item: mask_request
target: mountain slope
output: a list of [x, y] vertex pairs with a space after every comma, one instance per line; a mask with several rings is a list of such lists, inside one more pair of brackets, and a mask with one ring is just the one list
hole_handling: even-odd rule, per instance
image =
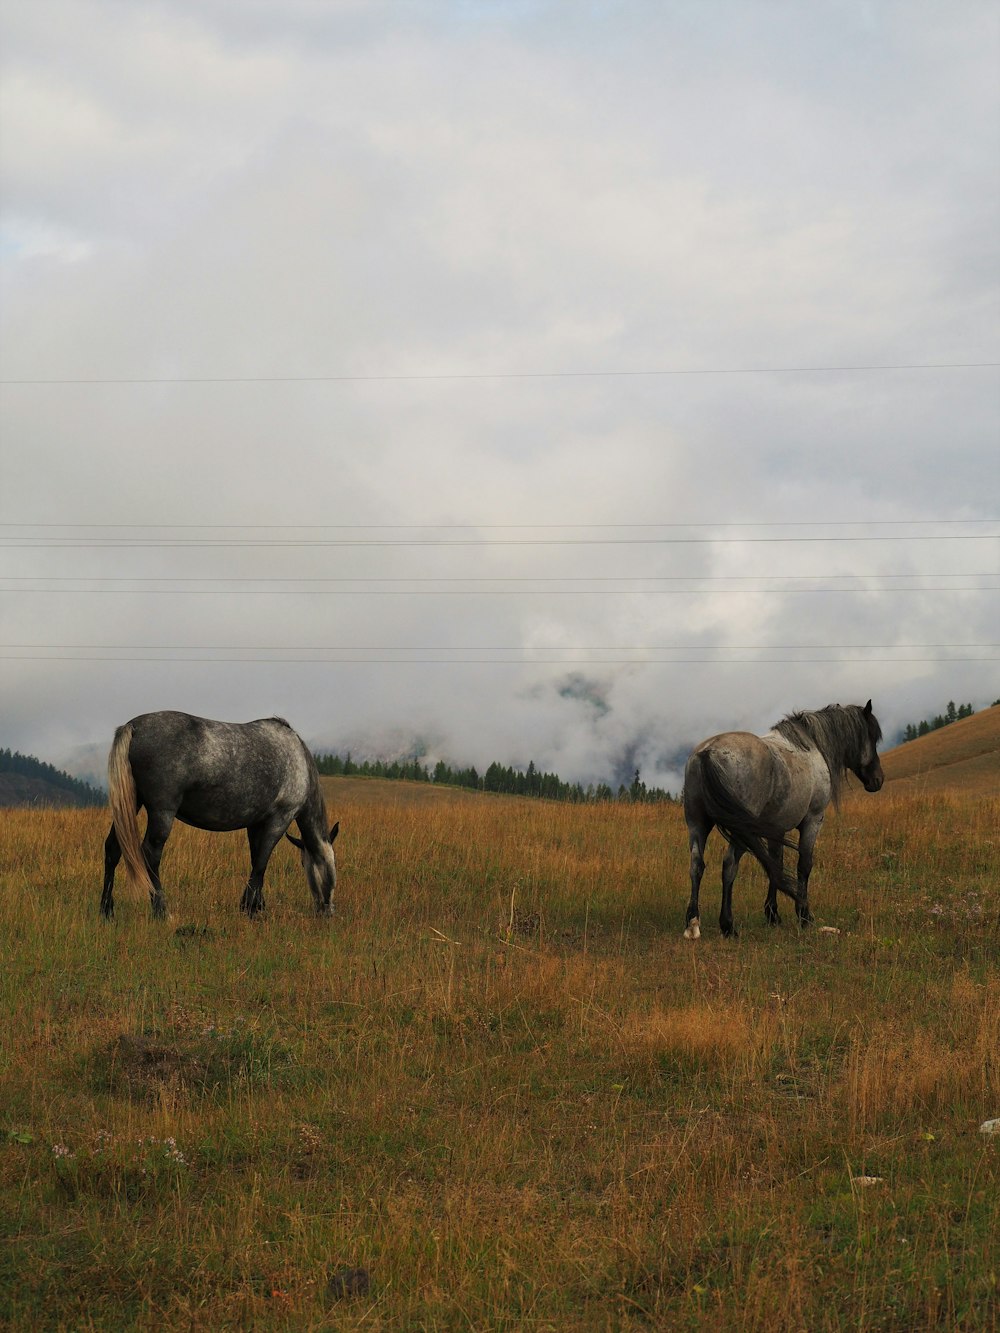
[[883, 753], [882, 763], [887, 783], [933, 791], [955, 790], [984, 794], [1000, 792], [1000, 706], [993, 706]]
[[82, 807], [103, 805], [106, 801], [103, 793], [38, 759], [3, 748], [0, 752], [0, 808], [21, 806]]

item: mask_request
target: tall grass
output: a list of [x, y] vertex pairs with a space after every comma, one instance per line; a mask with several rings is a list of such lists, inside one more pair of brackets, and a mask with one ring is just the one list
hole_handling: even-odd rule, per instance
[[[4, 812], [0, 866], [0, 1003], [9, 1020], [0, 1026], [0, 1316], [13, 1327], [398, 1328], [982, 1329], [997, 1326], [998, 1149], [977, 1127], [1000, 1112], [999, 801], [940, 796], [851, 796], [821, 836], [813, 879], [813, 911], [839, 935], [763, 925], [763, 879], [745, 863], [735, 892], [740, 939], [726, 942], [710, 927], [696, 945], [680, 936], [687, 893], [686, 837], [675, 807], [584, 807], [448, 794], [345, 781], [327, 786], [340, 821], [338, 917], [317, 922], [296, 854], [284, 847], [273, 858], [265, 920], [248, 922], [236, 910], [246, 871], [245, 839], [176, 829], [163, 862], [170, 919], [162, 924], [120, 890], [116, 922], [99, 922], [103, 812]], [[362, 1267], [371, 1276], [368, 1291], [347, 1295], [329, 1273]], [[718, 900], [718, 847], [703, 886], [704, 919]]]

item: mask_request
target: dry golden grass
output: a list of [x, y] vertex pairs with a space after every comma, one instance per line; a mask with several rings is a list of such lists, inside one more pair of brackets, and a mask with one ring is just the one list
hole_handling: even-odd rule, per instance
[[[0, 1210], [7, 1220], [0, 1258], [0, 1317], [14, 1328], [839, 1329], [993, 1328], [997, 1323], [998, 1148], [977, 1126], [1000, 1111], [999, 800], [887, 789], [878, 797], [851, 795], [819, 839], [813, 908], [839, 935], [764, 926], [762, 877], [744, 867], [735, 891], [740, 940], [724, 941], [710, 925], [697, 945], [681, 938], [688, 887], [685, 831], [677, 807], [575, 807], [333, 778], [326, 787], [340, 824], [338, 918], [315, 921], [297, 856], [286, 845], [273, 858], [265, 920], [249, 923], [236, 910], [246, 870], [244, 838], [176, 830], [163, 862], [171, 921], [159, 924], [123, 897], [113, 926], [97, 919], [105, 816], [98, 812], [3, 812], [0, 899], [5, 928], [0, 973]], [[337, 1297], [328, 1273], [361, 1266], [370, 1272], [369, 1293]], [[719, 846], [714, 847], [703, 892], [706, 921], [718, 902]]]
[[900, 782], [915, 790], [994, 795], [1000, 791], [1000, 706], [994, 706], [957, 721], [887, 752], [883, 756], [883, 768], [890, 783]]
[[852, 1038], [845, 1087], [847, 1105], [855, 1127], [867, 1130], [919, 1109], [929, 1118], [965, 1100], [978, 1105], [1000, 1105], [1000, 984], [995, 976], [978, 985], [964, 969], [943, 989], [945, 994], [927, 996], [930, 1003], [936, 998], [947, 1014], [955, 1039], [946, 1043], [936, 1031], [896, 1020], [881, 1023], [869, 1031], [857, 1032]]

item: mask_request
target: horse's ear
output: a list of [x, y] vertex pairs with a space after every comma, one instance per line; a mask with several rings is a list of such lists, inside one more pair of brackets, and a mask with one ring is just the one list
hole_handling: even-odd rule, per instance
[[303, 841], [300, 839], [287, 832], [286, 833], [286, 838], [296, 847], [302, 851], [304, 847]]
[[869, 699], [864, 708], [864, 714], [867, 716], [871, 715], [872, 711], [872, 701], [873, 700]]
[[337, 837], [339, 830], [339, 821], [332, 826], [328, 840], [332, 843]]

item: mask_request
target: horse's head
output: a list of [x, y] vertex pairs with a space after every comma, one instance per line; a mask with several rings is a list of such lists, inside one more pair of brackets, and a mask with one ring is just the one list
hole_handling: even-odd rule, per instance
[[863, 725], [863, 737], [856, 763], [851, 765], [852, 770], [862, 783], [867, 792], [876, 792], [880, 790], [884, 781], [884, 776], [876, 747], [882, 736], [881, 728], [872, 711], [872, 702], [870, 699], [861, 711], [861, 717]]
[[286, 832], [287, 839], [299, 849], [302, 863], [319, 913], [325, 915], [333, 915], [333, 896], [337, 882], [336, 862], [333, 845], [339, 831], [339, 822], [333, 825], [328, 836], [322, 837], [313, 851], [303, 841]]

